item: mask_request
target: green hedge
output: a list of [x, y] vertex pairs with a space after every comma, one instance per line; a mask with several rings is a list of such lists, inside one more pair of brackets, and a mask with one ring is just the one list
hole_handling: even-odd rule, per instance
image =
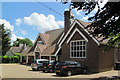
[[15, 53], [15, 56], [18, 56], [19, 61], [20, 59], [20, 53]]
[[11, 56], [13, 57], [7, 56], [3, 56], [2, 59], [2, 63], [19, 63], [19, 59], [20, 61], [19, 56]]
[[14, 56], [10, 56], [4, 55], [6, 56], [0, 56], [1, 59], [2, 57], [2, 63], [19, 63], [20, 61], [20, 53], [14, 53]]
[[10, 57], [8, 56], [3, 56], [2, 59], [2, 63], [9, 63], [10, 61]]
[[20, 53], [15, 53], [15, 55], [20, 57]]

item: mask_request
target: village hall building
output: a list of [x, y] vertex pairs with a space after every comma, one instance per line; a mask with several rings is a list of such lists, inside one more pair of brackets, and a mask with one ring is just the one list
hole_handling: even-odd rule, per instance
[[22, 50], [21, 57], [21, 63], [22, 61], [22, 56], [26, 56], [26, 64], [31, 64], [32, 61], [36, 59], [44, 59], [60, 61], [77, 61], [81, 63], [81, 64], [86, 66], [88, 70], [88, 71], [93, 72], [99, 72], [103, 71], [110, 70], [113, 68], [114, 60], [114, 54], [118, 52], [118, 49], [111, 48], [110, 50], [106, 51], [104, 51], [104, 50], [106, 46], [106, 42], [107, 44], [108, 40], [103, 40], [101, 43], [102, 36], [101, 38], [93, 37], [85, 27], [91, 24], [90, 22], [84, 22], [80, 20], [76, 19], [74, 19], [74, 15], [73, 15], [71, 10], [69, 10], [64, 12], [64, 28], [57, 29], [53, 30], [47, 31], [44, 33], [39, 33], [36, 39], [33, 47], [29, 47], [29, 48], [23, 51]]

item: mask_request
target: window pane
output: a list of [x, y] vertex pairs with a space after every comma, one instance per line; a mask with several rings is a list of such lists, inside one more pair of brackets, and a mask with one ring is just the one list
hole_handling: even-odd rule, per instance
[[82, 46], [80, 46], [80, 50], [82, 50]]
[[80, 52], [80, 57], [82, 57], [82, 52]]
[[85, 45], [85, 41], [83, 41], [83, 45]]
[[71, 57], [73, 57], [73, 52], [71, 52]]
[[82, 51], [80, 51], [80, 57], [82, 57]]
[[73, 47], [71, 47], [71, 50], [73, 50]]
[[79, 41], [78, 40], [77, 45], [79, 45]]
[[74, 57], [76, 57], [76, 52], [74, 52]]
[[85, 51], [83, 51], [83, 57], [87, 56], [85, 55]]
[[71, 46], [73, 46], [73, 42], [71, 42]]
[[82, 45], [82, 41], [80, 41], [80, 45]]
[[79, 57], [79, 52], [77, 52], [77, 57]]
[[76, 50], [76, 46], [74, 46], [74, 50]]
[[74, 42], [74, 47], [76, 44], [76, 42]]
[[85, 50], [85, 46], [83, 46], [83, 50]]
[[79, 46], [77, 46], [77, 50], [79, 50]]

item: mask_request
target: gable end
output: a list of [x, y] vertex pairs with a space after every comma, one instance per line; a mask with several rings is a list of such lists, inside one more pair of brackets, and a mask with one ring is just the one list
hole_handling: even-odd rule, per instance
[[75, 29], [69, 38], [68, 37], [67, 43], [67, 45], [76, 32], [78, 32], [85, 40], [86, 41], [88, 42], [88, 39], [85, 37], [86, 36], [81, 33], [83, 32], [79, 32], [81, 31], [77, 28], [75, 28]]
[[93, 40], [99, 45], [101, 44], [91, 35], [90, 34], [84, 27], [81, 23], [80, 25], [80, 21], [79, 23], [78, 20], [75, 20], [66, 34], [61, 42], [60, 41], [59, 47], [60, 47], [67, 37], [75, 25], [76, 24], [78, 24], [80, 27], [81, 25], [81, 27]]

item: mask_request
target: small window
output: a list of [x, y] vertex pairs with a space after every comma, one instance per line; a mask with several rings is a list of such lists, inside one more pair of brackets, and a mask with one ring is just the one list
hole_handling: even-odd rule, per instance
[[78, 41], [71, 41], [71, 47], [69, 48], [71, 48], [70, 52], [71, 58], [86, 58], [86, 41], [82, 40]]
[[42, 41], [38, 41], [37, 44], [44, 44]]

